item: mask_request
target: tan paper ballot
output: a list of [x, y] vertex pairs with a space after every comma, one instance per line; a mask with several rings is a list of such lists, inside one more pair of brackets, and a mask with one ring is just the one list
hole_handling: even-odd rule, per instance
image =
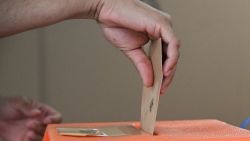
[[161, 39], [156, 39], [158, 40], [151, 41], [151, 44], [149, 54], [152, 63], [154, 75], [154, 82], [152, 87], [143, 87], [142, 99], [141, 108], [141, 126], [144, 131], [153, 135], [154, 131], [154, 127], [155, 125], [158, 107], [159, 98], [161, 85], [163, 79], [162, 62], [162, 48]]

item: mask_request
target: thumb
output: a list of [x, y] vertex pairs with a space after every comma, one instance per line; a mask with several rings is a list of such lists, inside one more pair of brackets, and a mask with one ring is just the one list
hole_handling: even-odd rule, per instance
[[131, 50], [123, 51], [132, 61], [139, 72], [145, 86], [152, 86], [153, 82], [153, 71], [151, 62], [146, 54], [142, 48], [138, 48]]

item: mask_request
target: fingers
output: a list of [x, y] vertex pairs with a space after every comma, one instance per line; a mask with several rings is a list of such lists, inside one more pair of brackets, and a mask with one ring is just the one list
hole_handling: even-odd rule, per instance
[[26, 107], [22, 106], [24, 107], [20, 108], [20, 109], [27, 117], [37, 119], [35, 120], [39, 120], [44, 124], [59, 123], [62, 121], [62, 117], [61, 114], [51, 107], [45, 104], [36, 101], [32, 101], [34, 102], [27, 104], [26, 102]]
[[60, 114], [55, 114], [57, 115], [51, 115], [45, 118], [43, 122], [45, 124], [58, 123], [62, 122], [62, 118]]
[[142, 79], [143, 79], [143, 82], [145, 86], [151, 86], [153, 83], [153, 70], [152, 65], [148, 57], [145, 53], [142, 48], [137, 48], [137, 49], [126, 51], [123, 52], [132, 60], [132, 61], [136, 67], [140, 74]]
[[160, 35], [162, 38], [164, 42], [163, 44], [164, 48], [163, 52], [164, 51], [167, 57], [167, 61], [166, 59], [164, 63], [164, 68], [163, 73], [166, 75], [167, 72], [174, 68], [178, 61], [179, 55], [180, 42], [175, 35], [172, 28], [170, 23], [170, 19], [169, 18], [165, 18], [160, 24]]
[[34, 133], [36, 132], [31, 131], [27, 131], [25, 135], [24, 136], [23, 140], [26, 141], [42, 141], [42, 136], [38, 134]]
[[176, 66], [178, 62], [179, 56], [180, 41], [177, 39], [172, 30], [172, 29], [168, 23], [166, 21], [166, 23], [162, 25], [161, 32], [161, 36], [164, 42], [163, 45], [163, 54], [164, 52], [166, 56], [166, 60], [163, 60], [163, 72], [164, 78], [161, 89], [161, 94], [163, 94], [167, 89], [172, 81], [173, 78], [176, 70]]
[[59, 123], [62, 121], [62, 117], [60, 113], [51, 107], [47, 105], [43, 104], [41, 104], [40, 109], [43, 113], [45, 113], [44, 117], [43, 118], [43, 124]]
[[28, 129], [41, 136], [43, 136], [44, 132], [46, 127], [45, 124], [42, 123], [42, 121], [35, 120], [32, 120], [28, 121], [26, 125]]
[[164, 77], [161, 88], [160, 93], [162, 96], [164, 94], [169, 87], [174, 77], [175, 71], [176, 71], [176, 67], [170, 71], [165, 78], [165, 75]]
[[153, 73], [151, 64], [148, 58], [141, 47], [149, 41], [149, 39], [147, 35], [141, 32], [138, 32], [130, 29], [124, 28], [114, 27], [110, 27], [106, 25], [102, 25], [103, 30], [106, 38], [115, 46], [117, 47], [127, 55], [132, 61], [136, 67], [139, 72], [145, 86], [151, 86], [153, 82]]
[[41, 112], [38, 107], [35, 101], [26, 97], [13, 97], [15, 98], [11, 98], [10, 103], [12, 107], [12, 109], [13, 107], [15, 111], [16, 110], [21, 114], [26, 117], [36, 117], [41, 115]]
[[[163, 67], [164, 80], [162, 84], [162, 91], [165, 91], [169, 85], [173, 77], [175, 71], [175, 67], [178, 61], [179, 55], [179, 49], [180, 45], [178, 40], [174, 34], [172, 27], [171, 19], [169, 15], [151, 7], [139, 1], [132, 1], [132, 3], [128, 2], [122, 3], [122, 6], [127, 8], [123, 11], [122, 9], [116, 7], [118, 3], [113, 4], [114, 8], [110, 9], [110, 8], [102, 10], [99, 21], [101, 22], [104, 29], [105, 36], [112, 42], [115, 46], [122, 47], [126, 55], [133, 61], [143, 80], [145, 86], [151, 86], [153, 82], [153, 75], [152, 66], [142, 49], [138, 48], [144, 45], [136, 46], [130, 46], [135, 44], [133, 43], [137, 43], [136, 33], [144, 33], [147, 37], [152, 39], [161, 38], [167, 44], [167, 48], [164, 51], [168, 59], [162, 61], [164, 62]], [[128, 30], [131, 33], [126, 34]], [[108, 12], [102, 12], [104, 11], [110, 11]], [[116, 13], [113, 16], [112, 13]], [[130, 42], [132, 44], [126, 44]]]
[[175, 73], [176, 67], [179, 57], [179, 53], [180, 43], [173, 31], [170, 14], [169, 16], [168, 14], [158, 11], [156, 11], [151, 18], [148, 23], [152, 23], [147, 25], [147, 29], [146, 32], [151, 36], [154, 38], [162, 38], [163, 42], [163, 46], [165, 46], [163, 52], [165, 55], [163, 56], [166, 56], [165, 60], [163, 60], [163, 72], [164, 78], [161, 89], [161, 93], [163, 94], [168, 88], [173, 78]]
[[148, 42], [149, 40], [148, 36], [145, 33], [139, 32], [125, 28], [116, 27], [112, 27], [105, 25], [102, 24], [101, 26], [105, 35], [106, 39], [112, 43], [113, 45], [117, 47], [121, 50], [132, 50], [142, 46]]
[[168, 40], [168, 45], [165, 50], [163, 50], [166, 55], [167, 59], [164, 61], [163, 70], [164, 76], [167, 77], [167, 74], [174, 69], [177, 64], [179, 57], [179, 49], [180, 45], [178, 40], [174, 37], [173, 37]]
[[[45, 124], [58, 123], [62, 121], [62, 117], [61, 114], [51, 107], [47, 105], [30, 99], [23, 97], [18, 97], [13, 103], [17, 110], [28, 118], [35, 119], [42, 122], [42, 124]], [[28, 124], [34, 125], [32, 124], [38, 124], [34, 122]]]
[[[180, 43], [179, 41], [174, 34], [172, 30], [171, 24], [167, 21], [169, 20], [162, 20], [165, 22], [162, 22], [158, 25], [161, 25], [156, 29], [160, 29], [158, 30], [154, 30], [160, 32], [160, 37], [162, 38], [163, 42], [162, 47], [163, 45], [163, 73], [164, 77], [161, 88], [161, 94], [164, 94], [165, 92], [168, 88], [173, 79], [175, 73], [177, 62], [178, 64], [179, 54]], [[150, 35], [154, 36], [153, 37], [153, 38], [157, 38], [157, 32], [153, 32], [155, 33]]]

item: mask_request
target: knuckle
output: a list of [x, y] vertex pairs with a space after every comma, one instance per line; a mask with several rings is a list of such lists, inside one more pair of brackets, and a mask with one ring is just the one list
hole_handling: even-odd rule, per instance
[[175, 56], [176, 61], [177, 63], [180, 57], [180, 51], [178, 50]]
[[161, 12], [160, 14], [158, 13], [154, 16], [156, 19], [158, 21], [162, 23], [171, 23], [172, 19], [172, 18], [169, 14]]
[[163, 18], [164, 19], [170, 21], [172, 20], [172, 16], [170, 14], [163, 12], [161, 12], [161, 14]]
[[150, 65], [150, 61], [146, 58], [141, 58], [139, 59], [138, 59], [136, 63], [139, 64]]
[[172, 21], [172, 16], [168, 14], [165, 14], [165, 16], [168, 21]]
[[174, 37], [174, 38], [171, 39], [172, 43], [172, 45], [178, 49], [179, 49], [181, 44], [180, 40]]
[[162, 22], [170, 24], [171, 27], [172, 25], [172, 19], [171, 15], [165, 13], [165, 15], [164, 13], [161, 17]]
[[176, 47], [179, 49], [181, 46], [181, 42], [178, 38], [176, 41]]
[[179, 60], [181, 56], [179, 51], [178, 50], [177, 61], [178, 63], [178, 59]]

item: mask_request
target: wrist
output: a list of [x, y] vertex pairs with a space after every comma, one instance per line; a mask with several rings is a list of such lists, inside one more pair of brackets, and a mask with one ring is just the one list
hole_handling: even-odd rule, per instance
[[74, 10], [75, 8], [75, 13], [71, 19], [80, 19], [78, 18], [85, 19], [93, 19], [98, 20], [99, 15], [102, 8], [105, 2], [105, 0], [77, 0], [76, 2], [75, 0], [74, 6], [75, 4]]

